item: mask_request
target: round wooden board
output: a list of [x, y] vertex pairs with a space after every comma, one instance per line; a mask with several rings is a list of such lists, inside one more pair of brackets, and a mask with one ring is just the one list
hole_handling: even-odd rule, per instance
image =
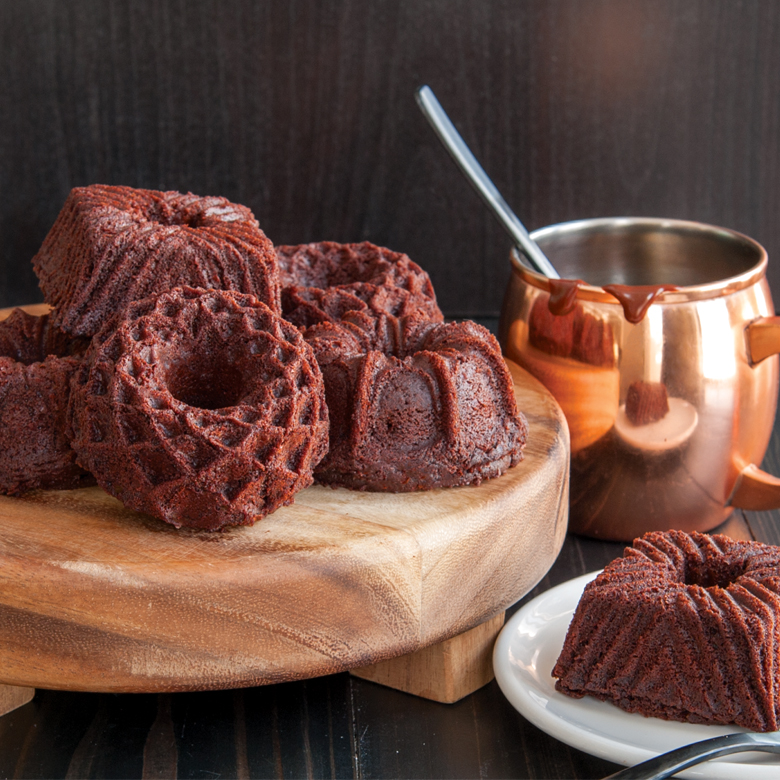
[[128, 510], [100, 489], [34, 492], [20, 498], [0, 497], [0, 681], [13, 685], [88, 691], [141, 692], [215, 689], [258, 685], [339, 672], [405, 654], [463, 632], [496, 615], [523, 596], [547, 571], [561, 548], [567, 522], [569, 445], [567, 427], [559, 407], [546, 389], [522, 369], [511, 363], [518, 402], [529, 422], [530, 433], [524, 461], [501, 477], [476, 486], [407, 494], [376, 494], [314, 486], [296, 495], [295, 502], [253, 525], [218, 533], [177, 530], [153, 518]]

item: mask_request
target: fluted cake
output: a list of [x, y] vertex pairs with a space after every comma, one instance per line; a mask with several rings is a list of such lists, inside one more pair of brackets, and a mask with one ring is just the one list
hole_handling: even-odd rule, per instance
[[710, 724], [731, 724], [757, 731], [776, 731], [780, 721], [780, 548], [756, 542], [736, 541], [725, 536], [671, 531], [645, 534], [586, 586], [572, 620], [559, 658], [553, 670], [556, 690], [577, 698], [588, 695], [610, 702], [627, 711], [670, 720]]
[[248, 208], [221, 197], [203, 197], [171, 191], [164, 192], [120, 186], [92, 185], [73, 189], [32, 263], [46, 301], [54, 307], [53, 320], [63, 331], [80, 336], [93, 336], [116, 312], [132, 301], [182, 285], [204, 288], [232, 290], [254, 295], [278, 313], [280, 309], [280, 289], [276, 255], [273, 247]]
[[358, 489], [401, 492], [470, 484], [498, 476], [521, 460], [528, 430], [526, 418], [517, 410], [512, 380], [496, 340], [485, 328], [473, 322], [435, 323], [419, 315], [399, 318], [376, 317], [354, 311], [339, 322], [326, 322], [304, 329], [304, 337], [313, 348], [323, 374], [331, 424], [329, 452], [314, 472], [316, 481]]
[[48, 315], [35, 316], [16, 308], [8, 318], [0, 322], [0, 493], [16, 495], [34, 489], [62, 489], [79, 487], [92, 482], [91, 478], [77, 465], [65, 431], [65, 420], [72, 376], [81, 363], [86, 344], [63, 333], [53, 326]]
[[433, 321], [443, 320], [429, 276], [423, 269], [404, 254], [366, 242], [347, 244], [326, 242], [276, 247], [281, 277], [283, 316], [301, 328], [327, 321], [339, 321], [348, 311], [361, 311], [392, 318], [417, 314]]

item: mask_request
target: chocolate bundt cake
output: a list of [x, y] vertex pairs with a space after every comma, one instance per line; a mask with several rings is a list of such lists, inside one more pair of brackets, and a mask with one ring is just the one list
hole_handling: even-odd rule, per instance
[[367, 242], [351, 244], [323, 242], [293, 246], [276, 247], [281, 275], [283, 316], [301, 328], [327, 321], [340, 321], [349, 310], [395, 318], [418, 314], [434, 321], [443, 320], [429, 276], [405, 255]]
[[34, 489], [68, 489], [90, 484], [93, 480], [75, 463], [75, 457], [65, 433], [65, 423], [71, 377], [81, 363], [81, 354], [86, 348], [86, 343], [67, 336], [52, 326], [48, 315], [35, 316], [16, 308], [8, 318], [0, 322], [0, 493], [15, 495]]
[[387, 317], [352, 311], [340, 322], [324, 322], [304, 330], [304, 337], [313, 348], [323, 374], [331, 424], [329, 452], [314, 472], [317, 482], [356, 489], [402, 492], [470, 484], [498, 476], [521, 460], [527, 433], [526, 419], [517, 410], [512, 380], [495, 339], [486, 329], [472, 322], [435, 323], [420, 315], [392, 319], [392, 327]]
[[313, 348], [323, 373], [331, 423], [329, 452], [314, 472], [317, 482], [356, 489], [401, 492], [475, 483], [500, 474], [520, 460], [527, 433], [526, 420], [517, 412], [512, 382], [494, 337], [474, 323], [444, 325], [429, 276], [407, 256], [366, 242], [357, 244], [320, 243], [277, 247], [282, 284], [282, 316], [297, 325]]
[[570, 625], [560, 657], [553, 670], [557, 690], [574, 697], [591, 695], [628, 711], [671, 720], [711, 724], [732, 724], [757, 731], [775, 731], [780, 725], [780, 548], [755, 542], [735, 541], [725, 536], [671, 531], [647, 533], [586, 586]]
[[58, 217], [32, 262], [46, 301], [55, 307], [54, 320], [63, 331], [80, 336], [93, 336], [108, 319], [129, 302], [179, 286], [233, 290], [254, 295], [278, 313], [280, 289], [276, 256], [271, 242], [260, 229], [250, 210], [220, 197], [202, 197], [176, 192], [163, 192], [118, 186], [93, 185], [72, 189]]
[[154, 515], [174, 525], [213, 530], [231, 525], [249, 524], [292, 501], [294, 493], [312, 483], [312, 469], [328, 449], [328, 420], [321, 375], [312, 351], [295, 328], [254, 297], [233, 292], [182, 287], [130, 304], [126, 311], [97, 334], [73, 383], [69, 414], [77, 460], [91, 471], [104, 489], [131, 508]]

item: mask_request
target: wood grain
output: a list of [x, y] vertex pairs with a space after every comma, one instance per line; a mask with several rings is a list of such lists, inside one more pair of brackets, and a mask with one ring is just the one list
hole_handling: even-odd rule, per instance
[[476, 486], [406, 494], [382, 494], [313, 487], [298, 494], [294, 503], [254, 525], [217, 534], [176, 529], [125, 508], [98, 488], [30, 493], [20, 498], [0, 497], [0, 677], [5, 683], [76, 690], [155, 691], [222, 688], [264, 684], [337, 672], [411, 652], [465, 631], [503, 611], [536, 584], [554, 561], [565, 535], [568, 497], [568, 433], [560, 409], [542, 385], [517, 366], [511, 365], [518, 402], [528, 419], [530, 431], [524, 461], [503, 476]]

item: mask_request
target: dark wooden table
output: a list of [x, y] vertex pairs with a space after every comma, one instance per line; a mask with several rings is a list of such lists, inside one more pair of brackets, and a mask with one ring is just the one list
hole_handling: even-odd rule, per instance
[[[601, 778], [618, 769], [615, 765], [570, 748], [533, 726], [513, 709], [494, 682], [455, 704], [437, 704], [343, 674], [316, 679], [245, 690], [154, 695], [73, 693], [39, 690], [32, 702], [0, 718], [0, 778], [8, 778], [394, 778]], [[624, 545], [569, 536], [555, 565], [523, 602], [561, 582], [603, 566], [621, 553]], [[780, 545], [780, 512], [745, 513], [738, 511], [718, 530], [733, 536]], [[773, 473], [780, 474], [780, 427], [777, 423], [763, 466]]]

